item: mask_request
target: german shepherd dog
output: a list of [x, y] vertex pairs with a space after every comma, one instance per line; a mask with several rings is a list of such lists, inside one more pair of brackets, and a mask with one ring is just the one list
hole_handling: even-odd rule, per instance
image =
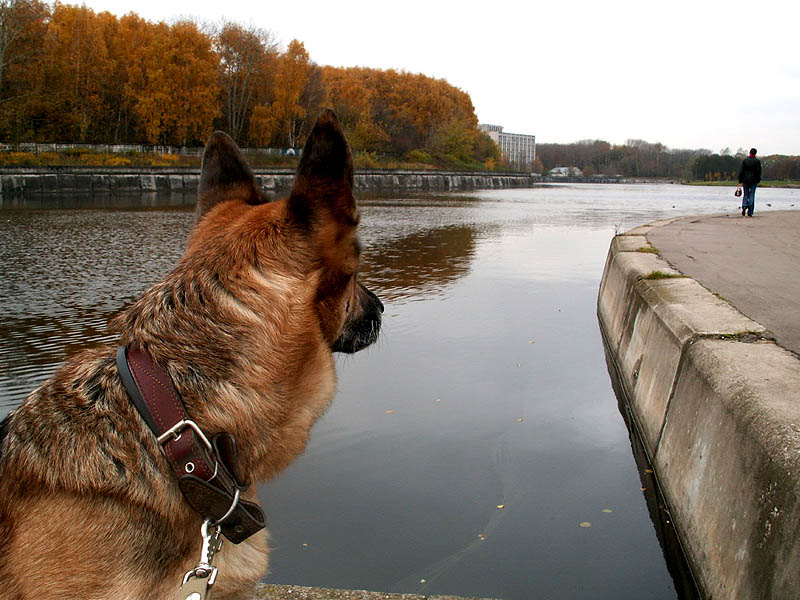
[[[353, 353], [373, 343], [378, 335], [383, 307], [378, 298], [359, 283], [358, 211], [353, 195], [353, 163], [349, 146], [332, 110], [323, 111], [307, 140], [289, 197], [267, 203], [244, 157], [231, 138], [220, 132], [212, 134], [204, 152], [195, 221], [185, 254], [175, 269], [111, 322], [123, 346], [144, 348], [168, 373], [193, 422], [208, 435], [226, 431], [237, 440], [239, 478], [249, 482], [270, 480], [305, 449], [311, 427], [331, 402], [335, 389], [334, 351]], [[56, 598], [147, 600], [175, 597], [184, 575], [199, 563], [203, 516], [193, 510], [181, 493], [158, 441], [128, 397], [115, 361], [115, 347], [108, 345], [83, 351], [66, 362], [55, 375], [30, 394], [0, 425], [0, 599]], [[248, 599], [267, 570], [267, 535], [264, 529], [238, 544], [226, 543], [214, 561], [219, 573], [212, 591], [215, 599]], [[256, 502], [253, 485], [241, 497], [248, 502]]]

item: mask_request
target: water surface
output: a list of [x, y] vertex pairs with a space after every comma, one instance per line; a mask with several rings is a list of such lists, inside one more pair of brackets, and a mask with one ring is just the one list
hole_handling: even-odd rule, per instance
[[[362, 199], [363, 278], [387, 304], [383, 333], [377, 345], [357, 355], [338, 358], [339, 392], [332, 407], [316, 426], [307, 452], [276, 480], [259, 488], [272, 538], [270, 581], [303, 585], [494, 597], [515, 600], [538, 598], [675, 599], [677, 595], [648, 512], [642, 482], [607, 371], [596, 315], [596, 296], [608, 247], [613, 234], [658, 219], [686, 214], [737, 212], [732, 190], [664, 185], [565, 185], [540, 188], [387, 199]], [[105, 323], [169, 270], [181, 254], [192, 220], [191, 208], [167, 206], [156, 198], [70, 198], [0, 205], [0, 375], [0, 417], [16, 405], [68, 355], [89, 344], [110, 338]], [[800, 190], [759, 190], [756, 211], [800, 207]]]

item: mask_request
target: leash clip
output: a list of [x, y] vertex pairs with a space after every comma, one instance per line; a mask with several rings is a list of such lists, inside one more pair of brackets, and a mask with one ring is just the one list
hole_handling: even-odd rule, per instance
[[[188, 571], [184, 576], [182, 585], [185, 585], [191, 578], [206, 579], [206, 586], [209, 588], [213, 586], [216, 580], [218, 569], [212, 563], [215, 556], [221, 549], [223, 544], [220, 534], [221, 529], [209, 519], [206, 519], [201, 528], [201, 533], [203, 540], [200, 560], [196, 567]], [[208, 532], [211, 528], [214, 532]]]

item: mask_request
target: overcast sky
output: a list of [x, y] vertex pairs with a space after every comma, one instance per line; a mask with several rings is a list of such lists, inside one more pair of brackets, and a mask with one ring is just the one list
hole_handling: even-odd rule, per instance
[[85, 4], [96, 11], [108, 10], [120, 16], [131, 10], [152, 21], [191, 17], [207, 22], [231, 21], [271, 30], [284, 47], [294, 38], [303, 42], [313, 61], [322, 65], [392, 68], [442, 78], [470, 94], [480, 122], [502, 125], [507, 132], [535, 134], [539, 143], [600, 139], [619, 144], [633, 138], [662, 143], [671, 148], [746, 149], [756, 145], [760, 154], [800, 154], [800, 3], [796, 0], [726, 1], [566, 0], [539, 2], [404, 0], [400, 2], [344, 1], [139, 0], [135, 3], [112, 0], [87, 0]]

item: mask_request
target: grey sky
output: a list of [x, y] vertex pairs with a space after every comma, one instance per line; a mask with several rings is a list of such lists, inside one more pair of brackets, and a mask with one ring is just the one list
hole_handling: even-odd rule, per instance
[[295, 37], [303, 43], [317, 64], [393, 68], [443, 78], [470, 94], [480, 121], [503, 125], [508, 132], [536, 134], [538, 143], [599, 139], [621, 144], [631, 137], [664, 144], [672, 148], [707, 148], [713, 150], [758, 147], [760, 154], [800, 154], [800, 2], [780, 0], [749, 1], [677, 0], [656, 3], [633, 0], [534, 2], [443, 2], [412, 0], [391, 3], [378, 1], [300, 2], [138, 0], [135, 4], [116, 0], [85, 0], [87, 7], [120, 15], [132, 11], [148, 19], [171, 21], [179, 17], [193, 17], [200, 21], [217, 22], [226, 19], [271, 30], [284, 46]]

